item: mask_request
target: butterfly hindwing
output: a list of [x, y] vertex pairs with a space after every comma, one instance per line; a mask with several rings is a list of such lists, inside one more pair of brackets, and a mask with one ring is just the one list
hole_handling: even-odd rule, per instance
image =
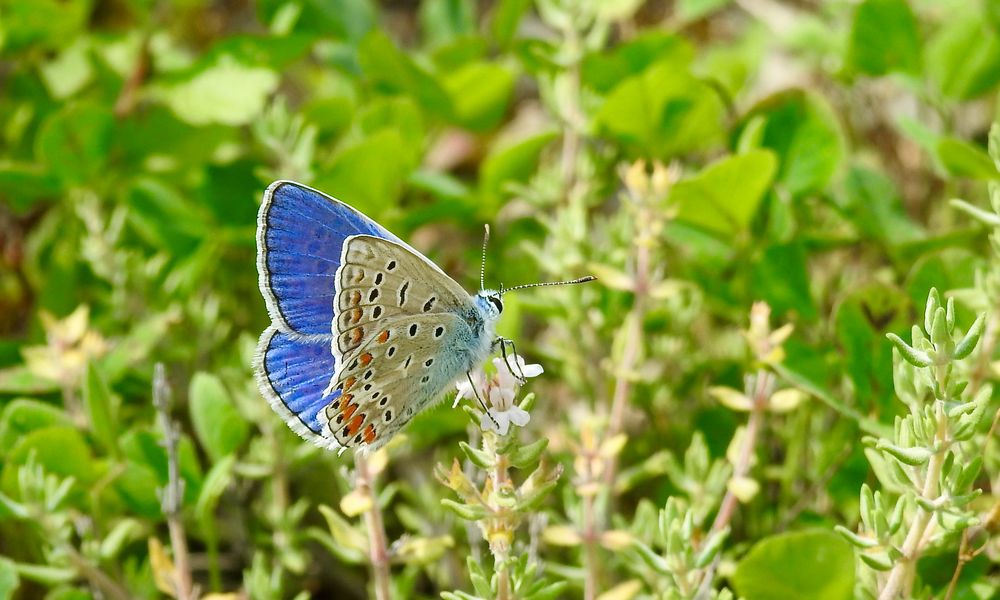
[[453, 313], [440, 312], [429, 314], [405, 314], [378, 321], [377, 333], [368, 337], [357, 350], [347, 355], [343, 365], [329, 386], [336, 398], [319, 418], [327, 422], [337, 442], [343, 446], [354, 446], [363, 443], [376, 449], [431, 402], [467, 368], [467, 356], [453, 350], [472, 338], [472, 332], [466, 321]]
[[272, 325], [265, 330], [260, 339], [254, 362], [254, 368], [259, 388], [274, 409], [298, 435], [322, 447], [337, 447], [336, 442], [325, 434], [325, 418], [320, 413], [340, 392], [332, 396], [324, 394], [331, 372], [335, 371], [336, 361], [329, 348], [329, 343], [298, 340]]
[[357, 210], [320, 192], [293, 182], [277, 181], [267, 189], [259, 212], [257, 236], [259, 285], [273, 322], [279, 329], [300, 337], [308, 336], [318, 340], [330, 335], [330, 324], [334, 316], [333, 303], [336, 292], [336, 274], [341, 262], [345, 240], [354, 235], [363, 234], [400, 242], [395, 236]]

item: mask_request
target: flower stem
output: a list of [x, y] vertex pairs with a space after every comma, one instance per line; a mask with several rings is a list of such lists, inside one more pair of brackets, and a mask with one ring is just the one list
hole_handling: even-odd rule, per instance
[[154, 368], [152, 400], [157, 413], [158, 420], [164, 436], [164, 445], [167, 453], [168, 481], [166, 488], [162, 490], [161, 499], [162, 512], [166, 516], [175, 566], [173, 583], [178, 600], [187, 600], [195, 598], [193, 587], [189, 556], [185, 530], [181, 517], [181, 506], [183, 499], [183, 481], [180, 477], [178, 451], [179, 435], [174, 424], [169, 415], [170, 390], [162, 363], [157, 363]]
[[[912, 586], [915, 566], [923, 547], [928, 527], [932, 525], [933, 512], [928, 511], [918, 505], [916, 516], [907, 533], [901, 551], [903, 556], [893, 565], [885, 585], [878, 597], [881, 600], [892, 600], [902, 595], [907, 598]], [[935, 411], [937, 419], [937, 429], [935, 440], [939, 449], [930, 457], [921, 496], [930, 501], [936, 500], [940, 493], [938, 486], [945, 454], [947, 450], [947, 419], [945, 414], [943, 401], [939, 400], [935, 404]]]
[[365, 514], [365, 520], [368, 532], [369, 542], [369, 555], [372, 568], [373, 583], [376, 600], [387, 600], [391, 599], [388, 545], [381, 512], [374, 490], [374, 483], [368, 464], [367, 458], [359, 452], [355, 452], [356, 472], [356, 487], [370, 498], [370, 507]]
[[[748, 475], [767, 403], [769, 399], [773, 376], [767, 371], [760, 369], [755, 376], [754, 397], [745, 432], [739, 452], [738, 459], [733, 472], [732, 479], [744, 478]], [[715, 519], [712, 524], [709, 534], [705, 536], [706, 540], [712, 534], [720, 531], [728, 525], [735, 511], [738, 499], [730, 487], [726, 492]], [[714, 575], [721, 559], [721, 554], [718, 554], [704, 573], [696, 598], [700, 600], [707, 600], [710, 596]]]

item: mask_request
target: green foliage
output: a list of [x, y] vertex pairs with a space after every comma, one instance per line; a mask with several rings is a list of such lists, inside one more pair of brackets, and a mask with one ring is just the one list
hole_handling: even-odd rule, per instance
[[740, 562], [733, 576], [733, 585], [741, 597], [751, 600], [768, 598], [779, 599], [790, 599], [806, 597], [825, 600], [846, 600], [854, 597], [855, 574], [853, 553], [850, 546], [834, 533], [827, 530], [806, 530], [797, 532], [780, 534], [768, 537], [755, 544]]
[[[371, 0], [178, 1], [0, 0], [0, 600], [185, 597], [236, 594], [265, 600], [366, 594], [404, 598], [876, 598], [989, 598], [1000, 583], [993, 533], [997, 529], [1000, 228], [1000, 15], [996, 2], [879, 0], [794, 2], [541, 0], [375, 2]], [[255, 272], [255, 229], [262, 190], [276, 178], [298, 180], [348, 202], [411, 243], [471, 290], [477, 283], [483, 223], [492, 227], [485, 274], [487, 287], [597, 275], [599, 282], [509, 293], [499, 331], [545, 370], [517, 398], [531, 421], [500, 436], [472, 396], [453, 411], [449, 399], [419, 415], [385, 449], [354, 461], [301, 442], [261, 398], [249, 366], [267, 316]]]

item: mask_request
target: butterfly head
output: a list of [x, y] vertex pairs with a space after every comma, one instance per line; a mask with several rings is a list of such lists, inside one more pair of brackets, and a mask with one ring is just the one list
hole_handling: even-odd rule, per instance
[[477, 293], [476, 300], [482, 311], [489, 317], [493, 319], [499, 318], [503, 310], [502, 291], [484, 289]]

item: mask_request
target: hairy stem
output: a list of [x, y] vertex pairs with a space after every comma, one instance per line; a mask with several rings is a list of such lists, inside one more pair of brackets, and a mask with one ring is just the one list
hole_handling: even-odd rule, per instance
[[[755, 377], [753, 402], [736, 464], [732, 475], [732, 479], [745, 478], [749, 473], [752, 459], [773, 383], [773, 376], [767, 371], [760, 369]], [[738, 499], [731, 489], [727, 489], [719, 510], [705, 539], [725, 528], [730, 522], [738, 504]], [[704, 573], [696, 598], [700, 600], [709, 599], [715, 572], [721, 559], [721, 554], [718, 554]]]
[[189, 554], [184, 526], [181, 517], [181, 506], [183, 499], [183, 481], [180, 476], [178, 452], [179, 434], [169, 414], [170, 402], [170, 390], [162, 363], [156, 363], [154, 368], [153, 387], [153, 403], [156, 410], [160, 427], [163, 432], [168, 464], [168, 483], [161, 493], [161, 503], [162, 513], [166, 516], [175, 566], [173, 583], [178, 600], [187, 600], [195, 598], [193, 589]]
[[[918, 505], [916, 516], [908, 531], [901, 549], [902, 557], [893, 566], [882, 590], [878, 596], [879, 600], [892, 600], [900, 596], [907, 597], [912, 586], [915, 566], [924, 546], [927, 530], [932, 524], [933, 512], [928, 511]], [[935, 406], [935, 411], [937, 418], [937, 430], [935, 436], [936, 445], [939, 449], [930, 458], [921, 493], [922, 498], [933, 501], [940, 495], [939, 484], [944, 457], [947, 450], [947, 419], [945, 414], [943, 401], [937, 400]]]
[[355, 455], [356, 471], [356, 485], [357, 489], [368, 496], [370, 501], [370, 507], [365, 514], [365, 520], [368, 532], [369, 542], [369, 555], [372, 568], [373, 583], [377, 600], [390, 600], [390, 579], [388, 545], [381, 512], [374, 489], [374, 483], [368, 464], [367, 458], [357, 451]]

